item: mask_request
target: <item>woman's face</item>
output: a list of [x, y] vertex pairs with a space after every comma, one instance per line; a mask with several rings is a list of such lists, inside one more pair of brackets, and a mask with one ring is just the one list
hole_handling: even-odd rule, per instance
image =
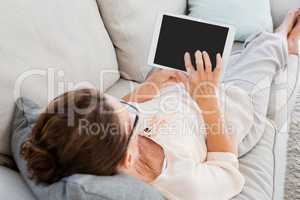
[[[127, 137], [130, 137], [130, 134], [133, 134], [135, 133], [132, 133], [135, 119], [136, 118], [136, 114], [131, 112], [129, 112], [128, 105], [122, 103], [117, 99], [116, 98], [106, 94], [105, 96], [108, 101], [114, 109], [117, 114], [118, 115], [120, 120], [119, 120], [122, 124], [125, 130]], [[131, 156], [131, 160], [134, 162], [138, 157], [139, 153], [138, 148], [138, 139], [137, 135], [133, 135], [130, 140], [127, 152]]]

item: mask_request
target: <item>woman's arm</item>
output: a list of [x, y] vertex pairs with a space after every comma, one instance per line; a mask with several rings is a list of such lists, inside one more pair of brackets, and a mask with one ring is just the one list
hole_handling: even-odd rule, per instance
[[178, 74], [184, 82], [187, 89], [191, 96], [195, 101], [198, 105], [202, 112], [203, 118], [206, 125], [207, 137], [207, 146], [208, 152], [227, 152], [237, 154], [237, 146], [234, 141], [234, 138], [226, 132], [224, 125], [224, 120], [219, 106], [218, 101], [216, 94], [216, 87], [218, 87], [221, 69], [221, 57], [219, 53], [217, 56], [217, 65], [214, 71], [212, 71], [212, 65], [208, 53], [204, 52], [197, 51], [195, 54], [196, 62], [196, 69], [192, 64], [191, 58], [188, 52], [184, 56], [186, 71], [187, 69], [187, 75]]
[[132, 92], [122, 98], [124, 101], [131, 102], [135, 102], [140, 103], [148, 101], [155, 97], [157, 95], [158, 95], [161, 89], [167, 86], [175, 83], [178, 82], [176, 71], [174, 70], [156, 69], [151, 73], [147, 79]]
[[224, 122], [223, 117], [220, 111], [217, 109], [215, 113], [211, 114], [203, 114], [203, 118], [208, 128], [207, 129], [207, 148], [208, 152], [229, 152], [234, 154], [237, 155], [237, 146], [233, 137], [227, 133], [226, 132], [224, 126]]
[[192, 200], [197, 200], [201, 199], [208, 200], [227, 200], [231, 199], [242, 191], [245, 181], [243, 176], [240, 172], [238, 168], [238, 160], [234, 155], [230, 154], [225, 154], [220, 157], [211, 152], [208, 156], [208, 161], [203, 163], [192, 163], [188, 161], [183, 160], [180, 164], [181, 173], [179, 173], [175, 170], [170, 170], [171, 175], [169, 173], [171, 183], [168, 187], [168, 192], [172, 193], [177, 199]]
[[127, 102], [131, 102], [142, 103], [152, 99], [158, 92], [159, 91], [157, 87], [155, 87], [155, 85], [144, 82], [140, 85], [132, 92], [123, 97], [122, 99]]

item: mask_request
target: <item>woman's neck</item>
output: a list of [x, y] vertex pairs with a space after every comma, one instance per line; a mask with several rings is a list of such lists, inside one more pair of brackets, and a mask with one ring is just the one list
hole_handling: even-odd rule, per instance
[[127, 174], [135, 177], [147, 183], [151, 183], [161, 174], [164, 160], [164, 152], [161, 146], [160, 146], [151, 140], [145, 137], [141, 136], [140, 135], [139, 142], [139, 152], [140, 156], [139, 158], [131, 169], [125, 171]]

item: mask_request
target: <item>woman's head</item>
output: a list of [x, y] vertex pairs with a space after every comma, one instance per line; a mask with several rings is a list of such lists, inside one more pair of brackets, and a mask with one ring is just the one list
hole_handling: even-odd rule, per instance
[[66, 93], [53, 100], [39, 117], [33, 129], [31, 138], [23, 144], [22, 150], [22, 154], [27, 162], [28, 170], [32, 178], [39, 182], [52, 183], [57, 181], [64, 177], [76, 174], [91, 174], [104, 176], [116, 174], [121, 167], [129, 167], [134, 158], [135, 151], [137, 151], [137, 143], [129, 140], [132, 129], [133, 121], [126, 109], [121, 103], [112, 97], [102, 94], [95, 90], [89, 89], [82, 89]]

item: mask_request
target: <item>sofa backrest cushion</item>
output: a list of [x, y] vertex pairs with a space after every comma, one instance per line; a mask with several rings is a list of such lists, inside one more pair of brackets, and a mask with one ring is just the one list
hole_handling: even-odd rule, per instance
[[231, 24], [236, 28], [235, 39], [237, 41], [246, 41], [246, 39], [257, 32], [266, 31], [270, 32], [273, 31], [273, 26], [271, 14], [270, 4], [270, 0], [256, 0], [246, 1], [226, 0], [226, 3], [222, 3], [218, 0], [189, 0], [189, 15], [203, 20], [213, 21], [226, 24]]
[[23, 143], [31, 135], [31, 129], [35, 123], [40, 112], [40, 107], [31, 100], [24, 98], [20, 98], [16, 103], [13, 121], [12, 125], [13, 131], [11, 143], [12, 151], [15, 160], [22, 176], [37, 198], [37, 199], [50, 200], [56, 199], [57, 200], [71, 200], [75, 199], [80, 200], [139, 200], [164, 200], [155, 189], [148, 185], [129, 176], [120, 174], [115, 176], [108, 176], [104, 177], [89, 175], [81, 175], [79, 174], [64, 178], [58, 182], [51, 185], [41, 184], [37, 184], [28, 178], [28, 174], [26, 165], [26, 161], [24, 161], [20, 155], [20, 150]]
[[97, 0], [103, 20], [115, 46], [119, 64], [119, 68], [122, 74], [121, 75], [127, 79], [142, 82], [151, 68], [147, 63], [149, 50], [157, 17], [160, 12], [167, 12], [177, 14], [185, 14], [187, 1], [185, 0], [118, 0]]
[[41, 105], [45, 105], [47, 101], [62, 93], [75, 87], [86, 86], [94, 86], [104, 90], [109, 87], [119, 79], [119, 75], [116, 57], [113, 46], [99, 14], [97, 3], [93, 0], [53, 0], [49, 1], [45, 0], [28, 0], [24, 1], [20, 0], [6, 0], [1, 2], [0, 11], [1, 15], [0, 20], [1, 27], [0, 32], [0, 89], [1, 93], [0, 104], [0, 153], [9, 154], [9, 124], [13, 111], [14, 100], [20, 95], [29, 97]]

